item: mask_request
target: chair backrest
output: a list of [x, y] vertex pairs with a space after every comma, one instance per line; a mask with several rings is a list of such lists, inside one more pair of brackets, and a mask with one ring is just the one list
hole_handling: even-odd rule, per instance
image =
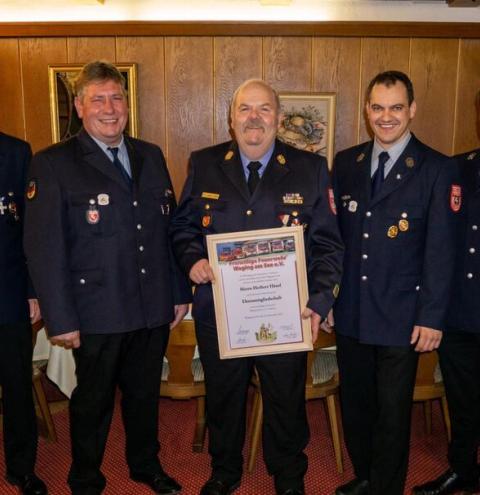
[[196, 342], [194, 323], [192, 320], [184, 320], [175, 328], [171, 331], [168, 346], [166, 352], [166, 356], [168, 363], [163, 364], [168, 370], [166, 377], [162, 377], [162, 381], [160, 391], [160, 395], [178, 399], [185, 399], [205, 395], [205, 387], [199, 359], [195, 358]]
[[[306, 395], [307, 399], [325, 396], [333, 392], [338, 386], [338, 369], [336, 365], [335, 350], [322, 352], [318, 350], [336, 346], [335, 333], [327, 333], [320, 330], [316, 341], [314, 345], [314, 349], [308, 353], [307, 360]], [[326, 376], [319, 379], [318, 374]]]
[[438, 355], [436, 351], [432, 351], [430, 352], [420, 353], [419, 358], [416, 376], [414, 392], [414, 400], [427, 400], [440, 397], [444, 395], [444, 391], [443, 382], [439, 378], [437, 370], [438, 364]]

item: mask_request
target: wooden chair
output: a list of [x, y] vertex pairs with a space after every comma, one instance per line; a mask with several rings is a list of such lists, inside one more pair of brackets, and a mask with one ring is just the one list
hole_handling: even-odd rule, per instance
[[424, 405], [425, 421], [427, 433], [431, 434], [431, 408], [432, 400], [440, 398], [448, 440], [450, 443], [451, 437], [451, 427], [447, 401], [443, 381], [438, 363], [438, 355], [436, 351], [431, 352], [421, 353], [419, 357], [413, 400], [416, 401], [422, 401]]
[[[32, 370], [32, 378], [33, 392], [40, 414], [39, 420], [40, 426], [40, 432], [45, 436], [48, 441], [55, 442], [57, 438], [56, 432], [54, 424], [46, 397], [42, 382], [43, 371], [33, 363]], [[33, 347], [35, 346], [38, 332], [43, 328], [43, 322], [42, 320], [32, 325], [32, 337]]]
[[[307, 376], [305, 394], [306, 400], [321, 398], [326, 399], [327, 408], [337, 468], [338, 473], [343, 473], [343, 462], [336, 402], [336, 397], [339, 385], [338, 372], [335, 350], [322, 350], [335, 345], [335, 335], [320, 331], [318, 338], [314, 346], [314, 350], [308, 353], [307, 364]], [[250, 449], [248, 457], [247, 468], [249, 472], [253, 471], [260, 440], [263, 415], [263, 406], [258, 376], [256, 373], [252, 381], [256, 388], [253, 403], [249, 430], [250, 442]]]
[[197, 344], [195, 335], [194, 324], [193, 320], [183, 320], [175, 329], [171, 331], [162, 373], [162, 381], [160, 389], [160, 396], [175, 399], [184, 399], [197, 398], [197, 415], [193, 443], [193, 452], [202, 452], [206, 429], [205, 414], [205, 387], [203, 369], [199, 358], [195, 357]]

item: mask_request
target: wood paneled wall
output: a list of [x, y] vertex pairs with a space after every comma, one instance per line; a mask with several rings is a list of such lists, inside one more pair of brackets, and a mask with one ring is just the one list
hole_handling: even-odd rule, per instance
[[48, 64], [84, 63], [98, 57], [117, 62], [137, 62], [139, 71], [138, 87], [139, 129], [141, 138], [157, 143], [164, 149], [177, 193], [181, 190], [186, 173], [188, 156], [192, 150], [229, 139], [228, 126], [228, 109], [230, 97], [238, 84], [250, 77], [264, 78], [280, 91], [337, 92], [336, 151], [368, 139], [363, 110], [364, 90], [369, 81], [377, 72], [388, 69], [399, 69], [409, 73], [415, 85], [418, 109], [412, 128], [421, 140], [447, 154], [457, 153], [480, 146], [475, 131], [475, 95], [480, 89], [480, 39], [450, 38], [287, 36], [236, 36], [144, 36], [24, 37], [0, 37], [0, 129], [28, 140], [35, 151], [51, 143], [49, 100], [47, 69]]

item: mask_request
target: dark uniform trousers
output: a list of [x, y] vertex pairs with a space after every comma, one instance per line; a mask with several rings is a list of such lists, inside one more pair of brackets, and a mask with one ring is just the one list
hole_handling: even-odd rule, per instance
[[449, 447], [448, 458], [452, 470], [465, 480], [474, 480], [478, 478], [477, 457], [477, 452], [480, 436], [480, 333], [452, 331], [446, 331], [439, 349], [440, 363], [446, 391], [452, 426], [452, 441]]
[[462, 208], [457, 237], [457, 254], [455, 268], [455, 286], [449, 306], [448, 322], [439, 351], [441, 369], [449, 407], [452, 430], [452, 439], [449, 449], [448, 457], [451, 469], [466, 481], [478, 480], [477, 451], [480, 440], [480, 263], [480, 149], [456, 156], [462, 180]]
[[2, 389], [4, 448], [7, 474], [17, 477], [21, 477], [34, 471], [37, 443], [37, 428], [32, 393], [32, 331], [29, 319], [27, 299], [34, 296], [28, 286], [28, 277], [22, 243], [25, 181], [26, 171], [31, 158], [31, 151], [28, 143], [0, 132], [0, 318], [0, 385]]
[[37, 430], [35, 413], [32, 394], [32, 332], [30, 322], [26, 321], [21, 323], [0, 325], [0, 384], [2, 388], [3, 414], [3, 429], [6, 466], [9, 474], [20, 476], [33, 472], [36, 458], [37, 438]]
[[[191, 168], [178, 209], [172, 221], [173, 250], [186, 274], [198, 260], [206, 258], [205, 237], [211, 234], [262, 229], [292, 225], [304, 225], [305, 234], [310, 297], [307, 305], [324, 317], [334, 301], [335, 285], [339, 283], [343, 248], [334, 213], [333, 197], [330, 203], [327, 196], [330, 183], [326, 163], [323, 158], [285, 145], [277, 141], [270, 161], [254, 193], [249, 193], [238, 149], [235, 143], [225, 143], [193, 153], [190, 160]], [[219, 355], [211, 284], [201, 284], [195, 288], [193, 310], [200, 353], [204, 367], [207, 392], [207, 411], [210, 453], [212, 457], [212, 476], [228, 482], [239, 482], [242, 472], [242, 451], [245, 429], [245, 410], [248, 385], [255, 364], [260, 376], [264, 410], [263, 431], [264, 458], [269, 472], [273, 476], [276, 489], [280, 492], [301, 487], [307, 467], [307, 456], [302, 452], [310, 438], [305, 409], [305, 379], [306, 353], [297, 353], [249, 358], [219, 360]]]
[[343, 425], [348, 452], [353, 465], [356, 477], [370, 481], [371, 494], [402, 495], [408, 465], [408, 456], [410, 436], [410, 421], [414, 384], [418, 359], [418, 355], [412, 347], [382, 346], [359, 343], [357, 339], [336, 334], [337, 356], [341, 386], [340, 391]]
[[68, 481], [73, 493], [87, 493], [87, 488], [98, 488], [99, 494], [105, 486], [105, 478], [100, 470], [113, 411], [116, 386], [117, 382], [121, 392], [121, 407], [126, 435], [126, 458], [131, 473], [154, 473], [159, 471], [160, 465], [158, 458], [159, 447], [158, 436], [158, 393], [160, 386], [163, 357], [168, 341], [168, 325], [152, 329], [144, 329], [125, 333], [113, 334], [82, 335], [80, 348], [74, 350], [77, 377], [79, 385], [75, 389], [70, 400], [70, 415], [72, 450], [72, 464]]
[[233, 483], [241, 479], [243, 459], [241, 454], [243, 447], [245, 433], [247, 392], [254, 365], [257, 369], [260, 377], [264, 414], [262, 438], [265, 462], [269, 473], [274, 476], [276, 487], [281, 490], [300, 484], [307, 470], [307, 456], [303, 451], [308, 443], [309, 433], [305, 405], [306, 352], [280, 355], [219, 360], [217, 333], [214, 327], [196, 322], [196, 332], [201, 360], [204, 367], [207, 392], [207, 412], [209, 432], [209, 452], [212, 458], [212, 476]]
[[340, 229], [346, 246], [343, 277], [335, 312], [342, 409], [346, 443], [357, 476], [370, 482], [370, 495], [402, 495], [407, 471], [412, 398], [418, 357], [410, 342], [415, 325], [436, 329], [444, 329], [453, 276], [455, 253], [455, 228], [458, 211], [458, 177], [454, 164], [446, 157], [425, 146], [412, 135], [408, 143], [388, 174], [379, 192], [372, 196], [371, 171], [372, 141], [338, 153], [335, 161], [333, 177]]

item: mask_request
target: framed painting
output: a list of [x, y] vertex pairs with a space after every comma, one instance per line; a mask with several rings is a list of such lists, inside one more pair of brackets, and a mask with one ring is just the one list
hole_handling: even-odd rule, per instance
[[330, 169], [333, 162], [335, 129], [336, 99], [335, 93], [280, 93], [279, 95], [284, 118], [277, 135], [280, 140], [297, 148], [316, 153], [326, 158]]
[[[74, 105], [74, 81], [83, 66], [82, 64], [69, 64], [65, 65], [51, 65], [48, 67], [49, 75], [49, 86], [52, 141], [54, 143], [67, 139], [74, 135], [80, 130], [82, 123], [77, 114]], [[137, 68], [135, 63], [121, 63], [115, 64], [124, 77], [126, 82], [127, 95], [129, 106], [129, 117], [126, 129], [127, 134], [133, 137], [137, 137], [138, 130], [137, 121]]]

